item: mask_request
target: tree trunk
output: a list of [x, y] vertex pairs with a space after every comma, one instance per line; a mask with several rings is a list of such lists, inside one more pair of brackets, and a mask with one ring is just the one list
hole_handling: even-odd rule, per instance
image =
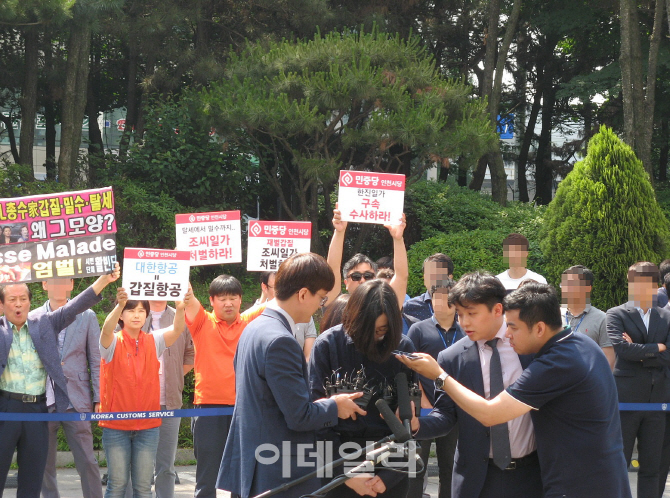
[[62, 112], [61, 135], [61, 144], [58, 164], [59, 172], [59, 182], [69, 186], [73, 184], [75, 172], [81, 140], [82, 124], [85, 110], [88, 80], [91, 36], [90, 21], [82, 16], [75, 16], [70, 26], [71, 31], [67, 46], [68, 53], [66, 69], [66, 78]]
[[16, 140], [12, 121], [13, 119], [11, 113], [7, 117], [0, 111], [0, 120], [4, 125], [7, 131], [10, 145], [10, 149], [14, 163], [20, 163], [19, 153], [16, 144]]
[[[527, 186], [526, 174], [529, 152], [535, 132], [535, 128], [537, 123], [537, 119], [541, 108], [542, 94], [541, 85], [539, 82], [536, 86], [536, 91], [527, 126], [525, 130], [524, 135], [519, 154], [517, 166], [517, 172], [519, 184], [519, 200], [523, 202], [529, 202], [529, 196]], [[541, 78], [540, 73], [537, 78]]]
[[98, 124], [98, 120], [99, 110], [97, 106], [93, 89], [93, 84], [89, 82], [86, 112], [89, 118], [89, 134], [88, 157], [89, 166], [88, 175], [88, 184], [90, 189], [96, 186], [98, 170], [102, 168], [104, 164], [104, 146], [101, 131]]
[[[547, 204], [552, 200], [553, 172], [551, 165], [552, 154], [551, 145], [552, 122], [556, 91], [556, 87], [547, 80], [548, 85], [544, 85], [544, 89], [542, 103], [542, 128], [538, 148], [536, 162], [536, 192], [534, 200], [538, 204]], [[548, 79], [552, 75], [545, 75]]]
[[488, 167], [488, 154], [484, 154], [478, 161], [478, 163], [473, 173], [473, 176], [469, 185], [467, 186], [472, 190], [481, 190], [485, 176], [487, 165]]
[[667, 173], [668, 161], [670, 154], [670, 132], [669, 119], [665, 116], [661, 121], [661, 130], [662, 144], [660, 149], [659, 162], [659, 181], [663, 182], [667, 181]]
[[[525, 141], [526, 131], [526, 121], [528, 104], [526, 96], [526, 92], [528, 84], [528, 73], [526, 67], [526, 60], [528, 56], [529, 37], [525, 31], [520, 31], [517, 38], [517, 51], [516, 56], [518, 68], [515, 74], [515, 86], [517, 98], [516, 105], [518, 109], [515, 120], [517, 137], [522, 136]], [[527, 186], [526, 171], [526, 163], [521, 161], [521, 147], [517, 158], [516, 171], [518, 199], [523, 202], [528, 202], [529, 198]], [[526, 162], [527, 158], [528, 149], [526, 149]]]
[[24, 29], [25, 57], [25, 74], [21, 99], [21, 128], [19, 148], [20, 163], [27, 166], [33, 167], [33, 150], [37, 105], [37, 96], [39, 69], [39, 33], [36, 26], [29, 26]]
[[[44, 106], [46, 159], [45, 165], [46, 169], [46, 175], [48, 180], [55, 180], [57, 175], [56, 156], [56, 103], [54, 100], [53, 84], [48, 81], [47, 86]], [[44, 47], [45, 59], [45, 66], [44, 70], [45, 74], [50, 75], [53, 70], [53, 59], [52, 46], [49, 35], [45, 35], [45, 43]]]
[[137, 118], [137, 93], [138, 89], [137, 82], [137, 74], [139, 51], [139, 45], [136, 40], [131, 39], [129, 43], [128, 52], [127, 75], [127, 98], [125, 127], [120, 141], [119, 150], [119, 155], [122, 159], [126, 157], [127, 151], [129, 146], [132, 129], [135, 126]]
[[467, 185], [467, 172], [468, 170], [466, 166], [459, 163], [458, 170], [458, 185], [462, 187], [466, 187]]

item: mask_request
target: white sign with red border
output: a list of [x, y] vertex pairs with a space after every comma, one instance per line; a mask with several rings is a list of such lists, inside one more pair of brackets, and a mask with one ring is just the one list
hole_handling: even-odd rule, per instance
[[249, 222], [248, 238], [247, 271], [276, 271], [282, 262], [294, 254], [309, 252], [311, 244], [311, 222], [263, 221], [253, 220]]
[[125, 248], [122, 275], [122, 286], [126, 291], [130, 300], [169, 301], [182, 300], [188, 289], [190, 265], [190, 255], [188, 251], [136, 248]]
[[242, 262], [240, 210], [230, 211], [184, 214], [176, 214], [176, 246], [178, 250], [190, 251], [191, 266], [230, 263], [237, 263]]
[[406, 175], [342, 170], [340, 173], [338, 203], [342, 221], [388, 225], [401, 225], [404, 206], [405, 176]]

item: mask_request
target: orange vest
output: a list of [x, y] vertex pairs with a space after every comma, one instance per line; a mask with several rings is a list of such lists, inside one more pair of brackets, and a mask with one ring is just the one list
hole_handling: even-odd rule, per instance
[[[103, 359], [101, 363], [100, 391], [101, 407], [101, 412], [156, 411], [160, 410], [160, 398], [159, 363], [156, 353], [154, 337], [141, 331], [137, 340], [133, 339], [123, 330], [116, 333], [117, 340], [112, 361], [108, 363]], [[99, 426], [107, 428], [121, 430], [140, 430], [154, 428], [161, 425], [161, 418], [100, 421]]]

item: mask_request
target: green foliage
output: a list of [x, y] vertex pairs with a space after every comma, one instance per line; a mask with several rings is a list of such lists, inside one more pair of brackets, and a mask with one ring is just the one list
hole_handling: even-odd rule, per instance
[[646, 260], [658, 263], [669, 255], [670, 224], [657, 202], [646, 172], [630, 147], [622, 142], [611, 129], [604, 126], [590, 141], [586, 158], [576, 164], [573, 170], [560, 184], [555, 197], [548, 207], [541, 236], [541, 248], [547, 259], [547, 279], [557, 285], [562, 272], [571, 265], [582, 264], [593, 270], [595, 280], [591, 297], [595, 306], [605, 309], [623, 303], [627, 298], [627, 268], [635, 262]]
[[467, 188], [448, 183], [434, 182], [417, 182], [408, 191], [407, 210], [410, 214], [409, 227], [419, 227], [421, 234], [411, 234], [417, 242], [412, 245], [408, 251], [410, 274], [408, 293], [415, 296], [424, 291], [422, 265], [426, 257], [437, 252], [443, 252], [451, 257], [455, 266], [454, 279], [474, 270], [484, 270], [497, 274], [506, 269], [502, 256], [502, 242], [506, 236], [513, 232], [521, 233], [529, 239], [530, 245], [528, 268], [544, 275], [544, 259], [539, 249], [538, 233], [543, 221], [544, 208], [522, 203], [511, 203], [506, 207], [502, 207], [491, 199]]
[[155, 196], [169, 196], [175, 203], [192, 208], [196, 211], [238, 209], [247, 212], [255, 207], [256, 196], [259, 191], [258, 180], [258, 171], [250, 156], [243, 154], [235, 144], [226, 143], [222, 145], [210, 137], [211, 129], [200, 119], [191, 94], [186, 93], [178, 100], [169, 96], [163, 100], [155, 100], [147, 110], [147, 125], [143, 141], [132, 146], [128, 158], [114, 165], [114, 174], [120, 172]]

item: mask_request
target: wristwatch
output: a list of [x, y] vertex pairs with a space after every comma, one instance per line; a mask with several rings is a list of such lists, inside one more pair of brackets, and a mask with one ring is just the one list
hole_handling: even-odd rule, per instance
[[443, 371], [440, 375], [439, 377], [434, 380], [435, 389], [437, 389], [442, 390], [446, 379], [449, 375], [445, 372]]

